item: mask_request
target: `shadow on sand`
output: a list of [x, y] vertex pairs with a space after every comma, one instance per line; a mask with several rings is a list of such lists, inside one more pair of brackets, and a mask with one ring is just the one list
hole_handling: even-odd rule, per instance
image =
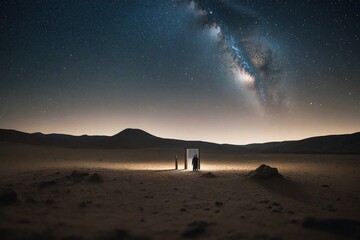
[[258, 179], [260, 178], [253, 179], [253, 181], [262, 186], [268, 190], [282, 196], [294, 199], [300, 201], [305, 202], [309, 202], [310, 200], [310, 195], [305, 192], [302, 185], [289, 179], [287, 179], [281, 175], [277, 176], [275, 176], [270, 178], [264, 179]]

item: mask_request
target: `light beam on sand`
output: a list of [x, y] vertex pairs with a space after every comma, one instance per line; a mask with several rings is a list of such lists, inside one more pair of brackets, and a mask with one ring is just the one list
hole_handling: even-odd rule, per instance
[[[175, 172], [192, 172], [192, 168], [188, 166], [188, 169], [184, 169], [183, 165], [180, 164], [178, 170], [174, 170], [174, 163], [165, 162], [149, 163], [128, 163], [125, 162], [121, 163], [98, 163], [86, 164], [90, 168], [97, 168], [113, 170], [129, 170], [152, 171], [159, 171], [172, 170]], [[258, 163], [205, 163], [201, 162], [201, 168], [199, 172], [220, 171], [248, 171], [252, 170], [257, 167], [258, 167]]]

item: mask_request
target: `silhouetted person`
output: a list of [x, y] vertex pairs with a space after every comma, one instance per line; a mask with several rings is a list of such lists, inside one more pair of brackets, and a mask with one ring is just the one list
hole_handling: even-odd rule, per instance
[[197, 156], [198, 155], [194, 155], [193, 160], [192, 158], [193, 171], [197, 171], [198, 169], [198, 160], [199, 160]]
[[178, 159], [176, 154], [175, 156], [175, 170], [179, 169], [178, 168]]

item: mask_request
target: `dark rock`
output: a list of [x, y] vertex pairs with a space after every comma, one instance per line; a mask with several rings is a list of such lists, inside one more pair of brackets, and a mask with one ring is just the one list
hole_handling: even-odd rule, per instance
[[324, 184], [322, 185], [321, 186], [321, 187], [328, 188], [329, 188], [329, 185], [325, 184]]
[[195, 238], [200, 236], [205, 233], [206, 229], [206, 228], [208, 225], [208, 223], [204, 221], [197, 221], [193, 222], [188, 225], [188, 229], [186, 231], [182, 233], [182, 237], [189, 238]]
[[50, 205], [54, 204], [54, 200], [52, 199], [47, 199], [45, 202], [46, 205]]
[[323, 219], [307, 218], [303, 221], [302, 226], [304, 228], [323, 231], [324, 231], [340, 235], [353, 236], [359, 236], [360, 232], [360, 221], [349, 219]]
[[216, 178], [216, 175], [210, 172], [209, 172], [205, 174], [200, 175], [202, 176], [200, 177], [207, 178]]
[[42, 181], [39, 185], [39, 187], [44, 188], [51, 187], [55, 185], [56, 185], [56, 184], [55, 180], [52, 180], [48, 181]]
[[85, 202], [83, 202], [78, 205], [80, 208], [86, 208], [87, 207], [87, 203]]
[[149, 239], [151, 238], [140, 236], [135, 236], [131, 234], [127, 231], [122, 229], [116, 229], [112, 231], [105, 236], [103, 236], [95, 239], [108, 240], [144, 240]]
[[101, 175], [97, 173], [95, 173], [91, 175], [89, 180], [92, 182], [99, 183], [103, 182], [103, 179]]
[[223, 206], [223, 202], [216, 201], [215, 204], [217, 207], [222, 207]]
[[34, 199], [30, 197], [26, 199], [25, 202], [31, 204], [37, 204], [38, 202]]
[[261, 178], [265, 179], [274, 177], [278, 176], [282, 176], [279, 173], [277, 168], [273, 168], [267, 165], [263, 164], [262, 164], [255, 170], [250, 171], [247, 175], [247, 176], [255, 178]]
[[5, 190], [1, 190], [0, 195], [0, 204], [3, 205], [13, 204], [17, 202], [18, 198], [18, 196], [16, 192], [12, 189], [3, 189]]

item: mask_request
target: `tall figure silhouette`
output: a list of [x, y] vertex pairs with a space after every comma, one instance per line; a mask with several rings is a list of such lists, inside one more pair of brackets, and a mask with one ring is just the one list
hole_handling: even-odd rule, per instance
[[198, 169], [198, 159], [197, 155], [194, 155], [193, 160], [192, 158], [193, 171], [197, 171]]

